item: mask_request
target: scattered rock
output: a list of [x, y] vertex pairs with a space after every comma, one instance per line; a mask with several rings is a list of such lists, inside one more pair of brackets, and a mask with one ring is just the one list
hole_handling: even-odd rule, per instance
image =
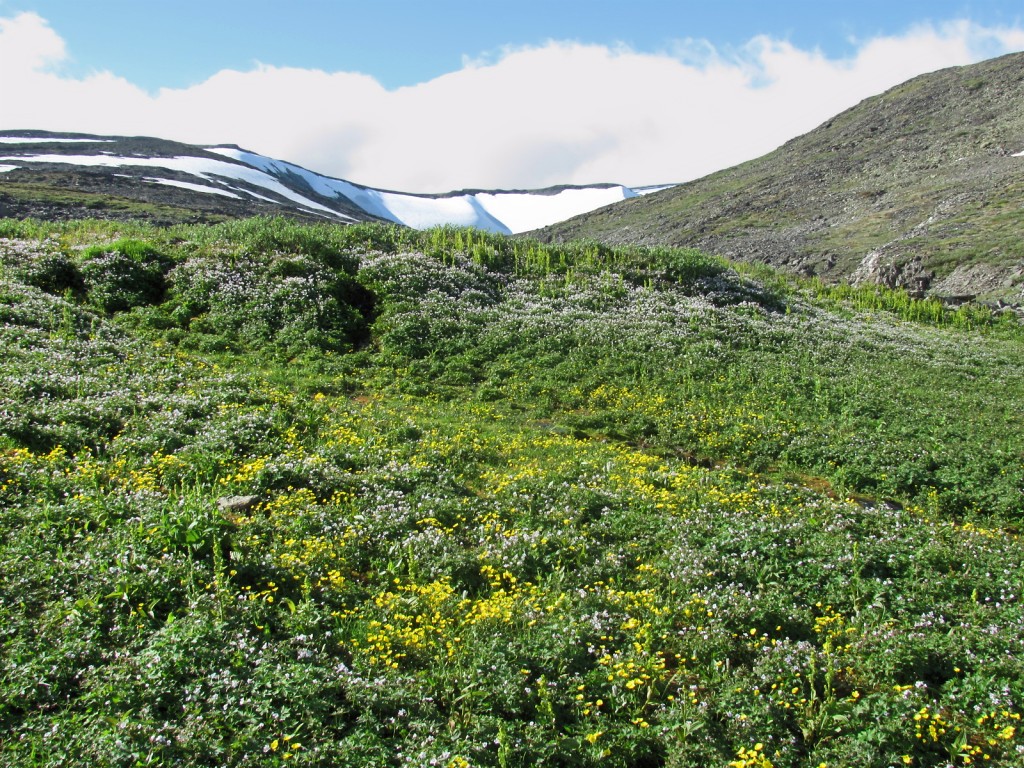
[[217, 505], [220, 510], [226, 512], [242, 512], [251, 508], [259, 501], [259, 497], [254, 495], [236, 495], [232, 496], [221, 497], [217, 501]]
[[914, 258], [901, 262], [896, 255], [887, 253], [882, 250], [874, 250], [867, 254], [850, 277], [850, 282], [854, 285], [873, 283], [883, 285], [889, 288], [904, 288], [914, 295], [922, 295], [929, 287], [933, 278], [933, 274], [925, 270], [920, 258]]
[[980, 263], [959, 265], [948, 275], [935, 285], [935, 292], [944, 295], [984, 294], [1010, 290], [1013, 284], [1012, 280], [1013, 276], [1011, 267]]

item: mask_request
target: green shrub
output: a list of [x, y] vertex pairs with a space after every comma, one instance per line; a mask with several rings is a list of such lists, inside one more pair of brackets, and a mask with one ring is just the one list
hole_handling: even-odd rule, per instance
[[365, 342], [374, 306], [373, 295], [354, 280], [344, 262], [333, 257], [319, 258], [306, 254], [275, 252], [271, 254], [237, 254], [227, 257], [194, 257], [175, 268], [170, 274], [171, 298], [168, 308], [170, 316], [182, 327], [203, 337], [186, 342], [186, 346], [200, 349], [209, 348], [211, 335], [219, 338], [213, 348], [263, 350], [291, 358], [312, 349], [335, 352], [348, 351]]
[[664, 279], [674, 282], [683, 283], [720, 274], [726, 270], [720, 260], [695, 249], [674, 249], [653, 249], [648, 257]]
[[82, 251], [80, 271], [84, 282], [88, 302], [104, 312], [111, 313], [127, 311], [134, 307], [150, 305], [162, 301], [166, 288], [164, 274], [170, 262], [148, 244], [137, 240], [123, 239], [110, 244], [92, 246]]
[[40, 242], [24, 240], [5, 240], [0, 243], [0, 261], [10, 272], [16, 280], [35, 287], [54, 295], [61, 295], [69, 291], [75, 294], [81, 293], [84, 288], [82, 276], [76, 266], [57, 242], [51, 239], [46, 239]]
[[[333, 269], [354, 275], [359, 263], [352, 250], [352, 245], [360, 239], [367, 227], [346, 227], [330, 225], [306, 225], [282, 218], [265, 218], [261, 217], [227, 222], [212, 226], [176, 228], [173, 233], [208, 251], [228, 249], [232, 252], [255, 257], [301, 253]], [[371, 231], [365, 231], [365, 235], [372, 235]]]

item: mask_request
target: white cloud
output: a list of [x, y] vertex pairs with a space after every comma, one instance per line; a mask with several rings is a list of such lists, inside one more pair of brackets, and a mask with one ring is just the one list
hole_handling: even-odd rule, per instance
[[67, 57], [64, 42], [48, 25], [44, 19], [33, 13], [24, 13], [12, 18], [0, 18], [0, 69], [8, 76], [22, 76], [45, 68], [54, 63], [59, 63]]
[[856, 41], [856, 55], [839, 60], [768, 37], [757, 37], [738, 51], [720, 52], [705, 40], [681, 41], [674, 50], [654, 55], [624, 48], [556, 42], [533, 48], [509, 48], [483, 59], [465, 59], [461, 69], [418, 85], [388, 91], [370, 76], [259, 65], [246, 72], [222, 71], [194, 87], [149, 93], [105, 71], [80, 79], [61, 76], [56, 68], [67, 56], [63, 40], [36, 14], [23, 14], [0, 21], [0, 127], [152, 135], [198, 143], [234, 142], [258, 152], [368, 185], [406, 191], [445, 191], [461, 188], [533, 188], [559, 183], [615, 182], [641, 184], [687, 180], [762, 154], [867, 97], [921, 73], [1024, 49], [1024, 29], [984, 27], [965, 21], [915, 27], [900, 35]]

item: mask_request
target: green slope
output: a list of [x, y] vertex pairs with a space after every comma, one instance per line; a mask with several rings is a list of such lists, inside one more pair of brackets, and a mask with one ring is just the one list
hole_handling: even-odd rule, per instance
[[832, 290], [767, 274], [757, 281], [698, 251], [544, 245], [451, 229], [420, 233], [381, 226], [334, 227], [256, 220], [160, 230], [136, 224], [0, 222], [0, 611], [0, 765], [696, 766], [1017, 765], [1024, 746], [1020, 521], [1024, 466], [1024, 334], [1010, 317], [911, 300], [904, 292]]
[[947, 296], [969, 294], [1020, 302], [1024, 278], [1024, 252], [1019, 235], [1024, 228], [1024, 158], [1010, 156], [1024, 150], [1024, 54], [1014, 54], [978, 64], [924, 75], [862, 103], [764, 157], [651, 196], [631, 200], [559, 224], [539, 233], [544, 239], [564, 241], [584, 236], [615, 244], [693, 246], [741, 260], [758, 261], [830, 280], [872, 280]]

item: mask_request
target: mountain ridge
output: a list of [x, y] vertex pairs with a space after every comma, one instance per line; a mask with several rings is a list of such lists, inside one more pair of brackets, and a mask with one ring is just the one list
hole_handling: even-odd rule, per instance
[[343, 223], [384, 220], [420, 229], [440, 225], [470, 226], [507, 235], [533, 229], [596, 207], [643, 194], [659, 187], [634, 189], [619, 184], [563, 185], [537, 190], [463, 190], [437, 194], [414, 194], [380, 189], [324, 175], [289, 162], [260, 155], [234, 144], [194, 145], [151, 137], [103, 136], [88, 134], [24, 130], [0, 132], [0, 216], [43, 218], [145, 218], [162, 224], [168, 221], [207, 221], [247, 216], [283, 214], [305, 220], [331, 220]]

